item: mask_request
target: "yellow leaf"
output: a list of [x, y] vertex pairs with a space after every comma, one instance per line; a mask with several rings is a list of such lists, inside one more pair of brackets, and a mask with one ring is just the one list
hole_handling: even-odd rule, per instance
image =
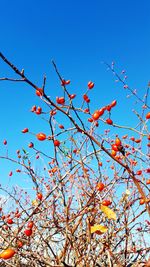
[[127, 189], [125, 193], [128, 197], [130, 195], [130, 191]]
[[90, 231], [92, 235], [92, 233], [102, 234], [106, 232], [107, 232], [108, 228], [102, 225], [98, 225], [94, 224], [96, 225], [90, 227]]
[[38, 205], [38, 201], [36, 199], [32, 201], [32, 205], [35, 206], [36, 206]]
[[104, 212], [108, 219], [112, 219], [116, 220], [117, 219], [116, 214], [115, 212], [108, 207], [103, 205], [101, 205], [101, 208], [100, 206], [102, 212]]

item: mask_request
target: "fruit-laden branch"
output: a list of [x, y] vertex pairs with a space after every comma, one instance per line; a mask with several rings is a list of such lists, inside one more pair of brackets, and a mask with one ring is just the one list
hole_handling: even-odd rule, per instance
[[[149, 203], [146, 203], [146, 196], [138, 181], [138, 179], [136, 179], [134, 172], [131, 170], [127, 163], [123, 164], [125, 163], [121, 162], [116, 158], [103, 146], [103, 142], [101, 143], [92, 135], [87, 131], [85, 129], [84, 125], [82, 121], [78, 115], [73, 105], [72, 106], [73, 109], [77, 117], [81, 123], [82, 127], [82, 128], [78, 125], [71, 115], [62, 108], [57, 105], [43, 92], [41, 98], [43, 97], [43, 101], [44, 100], [49, 104], [65, 115], [71, 121], [78, 131], [87, 136], [91, 142], [93, 142], [98, 146], [114, 161], [115, 161], [124, 168], [124, 170], [128, 172], [138, 190], [141, 196], [145, 201], [146, 208], [150, 216], [150, 207]], [[1, 53], [0, 52], [0, 56], [4, 62], [10, 66], [15, 72], [17, 74], [22, 77], [22, 79], [36, 90], [40, 89], [24, 75], [24, 71], [19, 71], [19, 69], [15, 66]], [[56, 72], [60, 80], [63, 81], [63, 80], [60, 74], [54, 61], [52, 61], [53, 64]], [[69, 96], [69, 94], [64, 84], [63, 85], [64, 90]], [[45, 87], [45, 83], [46, 79], [45, 77], [44, 80], [43, 87]], [[116, 72], [115, 73], [113, 69], [112, 70], [116, 76], [117, 75]], [[140, 98], [139, 100], [143, 102]], [[109, 64], [108, 67], [110, 67]]]

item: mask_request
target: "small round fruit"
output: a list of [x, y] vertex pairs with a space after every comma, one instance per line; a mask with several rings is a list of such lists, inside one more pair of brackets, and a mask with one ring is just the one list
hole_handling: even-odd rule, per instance
[[42, 193], [38, 192], [40, 193], [37, 193], [37, 199], [41, 201], [43, 197]]
[[142, 174], [142, 170], [138, 170], [136, 173], [136, 175], [141, 175]]
[[99, 115], [102, 116], [104, 114], [105, 108], [104, 107], [99, 110]]
[[20, 240], [17, 241], [17, 246], [18, 248], [22, 248], [23, 246], [23, 242]]
[[7, 145], [7, 140], [4, 140], [3, 143], [5, 145]]
[[121, 146], [121, 144], [122, 144], [120, 139], [117, 137], [116, 138], [115, 142], [116, 146]]
[[96, 187], [99, 192], [104, 191], [102, 190], [106, 187], [105, 186], [102, 182], [99, 182]]
[[113, 122], [109, 117], [107, 120], [106, 118], [106, 123], [110, 125], [114, 124], [113, 123]]
[[91, 89], [94, 87], [94, 83], [91, 81], [89, 81], [88, 84], [88, 88]]
[[112, 145], [112, 150], [113, 150], [117, 152], [118, 150], [118, 146], [115, 144]]
[[33, 107], [32, 105], [31, 112], [35, 112], [36, 110], [36, 105], [34, 105]]
[[13, 224], [13, 220], [10, 218], [7, 219], [7, 224]]
[[40, 115], [42, 113], [42, 109], [40, 108], [41, 109], [37, 109], [35, 113], [38, 115]]
[[98, 120], [100, 116], [100, 112], [98, 110], [94, 112], [92, 116], [93, 120]]
[[40, 141], [44, 141], [46, 139], [46, 135], [43, 133], [40, 133], [36, 134], [37, 139]]
[[60, 145], [60, 141], [58, 140], [54, 140], [54, 145], [55, 147], [59, 147]]
[[43, 89], [41, 88], [37, 88], [36, 91], [36, 95], [40, 97], [43, 96]]
[[62, 87], [63, 86], [68, 85], [70, 84], [70, 80], [68, 80], [62, 79], [61, 82]]
[[22, 131], [22, 133], [26, 133], [30, 130], [28, 128], [24, 128]]
[[32, 229], [34, 225], [34, 222], [33, 221], [29, 221], [27, 225], [28, 228]]
[[85, 101], [88, 99], [88, 96], [85, 94], [84, 93], [83, 98]]
[[88, 118], [89, 123], [90, 122], [93, 122], [93, 118]]
[[109, 111], [111, 111], [111, 107], [112, 109], [111, 105], [107, 105], [109, 106], [106, 106], [106, 110]]
[[16, 172], [19, 173], [22, 171], [20, 169], [16, 169]]
[[33, 148], [34, 146], [34, 145], [31, 141], [28, 145], [29, 148]]
[[32, 234], [32, 229], [25, 229], [24, 234], [27, 236], [31, 236]]
[[140, 143], [141, 141], [141, 139], [135, 139], [136, 144], [137, 143]]
[[64, 97], [56, 97], [56, 101], [58, 105], [59, 104], [64, 105], [65, 104], [65, 100]]
[[64, 126], [61, 124], [59, 124], [59, 127], [60, 129], [64, 129]]
[[111, 154], [113, 157], [116, 156], [117, 153], [114, 149], [113, 151], [112, 149]]
[[111, 106], [111, 107], [115, 107], [117, 103], [117, 101], [116, 100], [112, 101]]
[[142, 205], [145, 203], [145, 200], [142, 198], [141, 197], [139, 204]]
[[111, 205], [112, 203], [112, 201], [105, 199], [107, 200], [104, 200], [102, 201], [102, 205], [107, 206]]
[[150, 119], [150, 113], [149, 111], [146, 115], [146, 119]]
[[70, 100], [71, 99], [74, 99], [76, 96], [76, 94], [73, 94], [69, 95]]
[[90, 99], [88, 97], [85, 101], [86, 103], [90, 103]]
[[0, 254], [0, 258], [4, 259], [5, 260], [9, 259], [13, 257], [15, 253], [15, 250], [12, 248], [8, 248], [1, 253]]
[[70, 80], [66, 80], [65, 83], [65, 85], [69, 85], [70, 84]]

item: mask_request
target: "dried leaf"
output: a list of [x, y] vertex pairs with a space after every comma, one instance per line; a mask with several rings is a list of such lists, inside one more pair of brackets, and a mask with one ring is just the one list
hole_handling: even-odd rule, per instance
[[32, 205], [35, 206], [36, 206], [38, 205], [38, 201], [36, 199], [32, 201]]
[[94, 224], [96, 225], [90, 227], [90, 229], [91, 235], [93, 233], [102, 234], [108, 231], [108, 228], [102, 225], [98, 225]]
[[127, 189], [125, 192], [126, 195], [129, 196], [131, 194], [129, 190]]
[[108, 219], [112, 219], [116, 220], [117, 219], [116, 214], [115, 212], [108, 207], [103, 205], [102, 204], [100, 208], [102, 212], [104, 212]]

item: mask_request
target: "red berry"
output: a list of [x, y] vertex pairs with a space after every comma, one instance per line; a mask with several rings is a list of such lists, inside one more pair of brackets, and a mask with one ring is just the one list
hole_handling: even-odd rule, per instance
[[70, 80], [68, 80], [64, 82], [66, 83], [64, 84], [69, 85], [70, 84]]
[[30, 130], [28, 128], [24, 128], [22, 131], [22, 133], [26, 133]]
[[107, 107], [106, 105], [106, 110], [109, 111], [110, 111], [112, 107], [109, 105]]
[[34, 146], [34, 145], [31, 141], [28, 145], [29, 148], [33, 148]]
[[109, 117], [107, 120], [106, 118], [106, 123], [110, 125], [114, 124], [113, 123], [113, 122]]
[[63, 78], [61, 81], [61, 85], [64, 86], [65, 86], [65, 82], [66, 82]]
[[140, 203], [138, 204], [142, 205], [146, 202], [145, 201], [142, 197], [140, 200]]
[[116, 156], [117, 153], [114, 149], [113, 151], [112, 149], [111, 154], [113, 157]]
[[42, 108], [40, 107], [39, 106], [35, 112], [38, 116], [39, 115], [42, 113]]
[[90, 122], [93, 122], [93, 118], [88, 118], [89, 123]]
[[17, 246], [18, 248], [22, 248], [23, 246], [23, 245], [22, 241], [18, 240], [17, 242]]
[[146, 182], [147, 186], [148, 185], [150, 184], [150, 180], [149, 178]]
[[59, 104], [64, 105], [65, 104], [65, 100], [64, 97], [56, 97], [56, 102]]
[[10, 218], [8, 219], [7, 220], [8, 225], [9, 224], [13, 224], [13, 220]]
[[5, 145], [7, 145], [7, 140], [4, 140], [3, 143]]
[[102, 182], [99, 182], [96, 187], [99, 192], [103, 191], [103, 190], [105, 186]]
[[36, 110], [36, 106], [35, 105], [31, 108], [31, 112], [35, 112]]
[[102, 205], [107, 206], [111, 205], [112, 203], [112, 201], [105, 199], [107, 200], [104, 200], [102, 201]]
[[91, 81], [89, 81], [88, 84], [88, 88], [91, 89], [94, 87], [94, 83]]
[[121, 140], [117, 137], [115, 141], [116, 146], [121, 146]]
[[67, 81], [64, 79], [61, 80], [61, 85], [64, 86], [70, 84], [70, 80], [67, 80]]
[[99, 112], [100, 116], [102, 116], [104, 114], [105, 108], [104, 107], [100, 109]]
[[41, 88], [37, 88], [36, 91], [36, 95], [40, 97], [43, 96], [43, 89]]
[[117, 103], [117, 101], [115, 100], [113, 101], [112, 101], [111, 105], [110, 103], [111, 107], [115, 107]]
[[34, 222], [33, 221], [29, 221], [27, 225], [28, 228], [32, 229], [34, 225]]
[[5, 260], [9, 259], [13, 257], [15, 253], [15, 250], [12, 248], [8, 248], [1, 253], [0, 254], [0, 258]]
[[59, 147], [60, 145], [60, 141], [58, 140], [54, 140], [54, 146]]
[[25, 229], [24, 234], [27, 236], [31, 236], [32, 234], [32, 229]]
[[16, 169], [16, 172], [20, 173], [22, 171], [20, 169]]
[[60, 129], [64, 129], [64, 127], [61, 123], [59, 126]]
[[84, 113], [89, 113], [89, 109], [87, 107], [84, 111]]
[[98, 110], [94, 112], [92, 116], [93, 120], [98, 120], [100, 116], [100, 114]]
[[36, 134], [37, 139], [40, 141], [44, 141], [46, 139], [46, 135], [43, 133], [40, 133]]
[[76, 96], [76, 94], [73, 94], [69, 95], [70, 100], [71, 99], [74, 99]]
[[136, 173], [136, 175], [141, 175], [142, 174], [142, 170], [138, 170]]
[[135, 139], [136, 144], [137, 143], [140, 143], [141, 141], [141, 139]]
[[41, 201], [43, 197], [42, 193], [38, 192], [40, 193], [37, 193], [37, 198]]
[[116, 144], [113, 144], [112, 146], [112, 150], [116, 151], [117, 153], [118, 149], [118, 148]]
[[150, 119], [150, 113], [149, 111], [146, 115], [146, 119]]
[[85, 94], [84, 93], [83, 98], [85, 101], [88, 99], [88, 96]]
[[87, 103], [90, 103], [90, 99], [89, 98], [85, 100]]

